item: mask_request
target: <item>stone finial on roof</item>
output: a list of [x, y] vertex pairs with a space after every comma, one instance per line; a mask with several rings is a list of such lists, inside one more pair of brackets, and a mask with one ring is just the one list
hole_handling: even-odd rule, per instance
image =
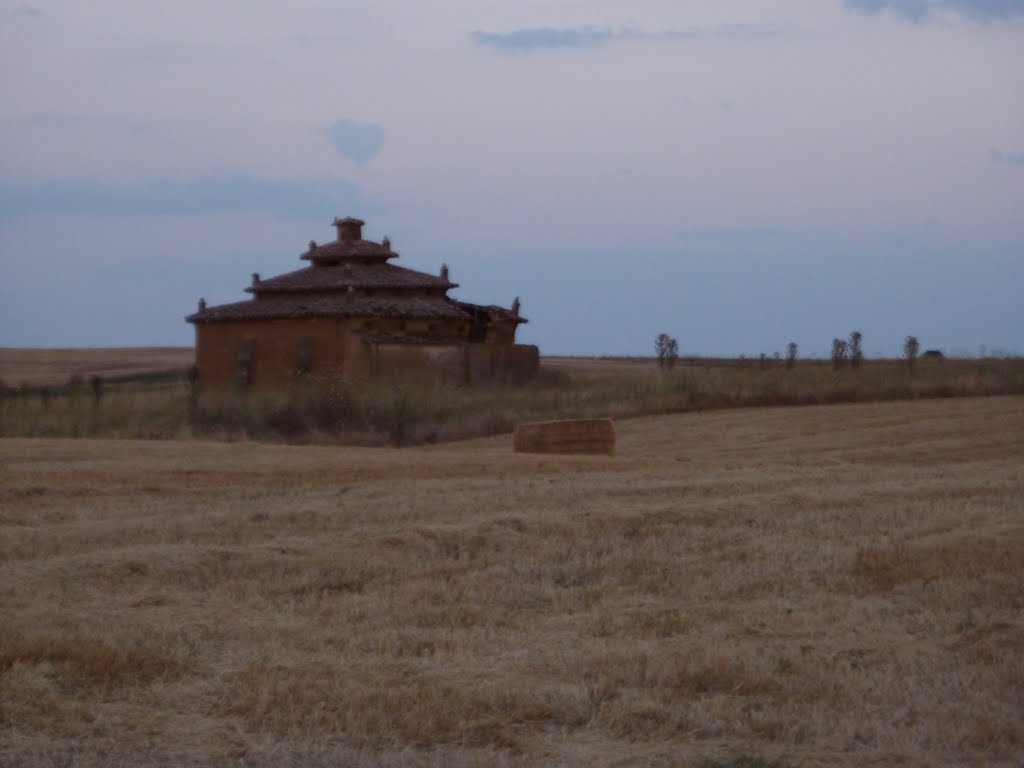
[[449, 279], [449, 269], [447, 264], [442, 264], [440, 271], [440, 276], [441, 280], [448, 281]]
[[518, 296], [516, 296], [512, 304], [511, 311], [514, 317], [518, 317], [520, 312], [520, 300]]
[[204, 312], [207, 306], [206, 302], [204, 298], [200, 298], [198, 302], [198, 312]]
[[308, 249], [310, 253], [315, 252], [317, 248], [317, 244], [315, 240], [310, 240], [309, 243]]
[[381, 242], [381, 245], [386, 249], [390, 250], [391, 242], [389, 237], [385, 236]]
[[260, 282], [260, 275], [257, 271], [251, 274], [252, 280], [252, 285], [253, 287], [257, 286]]

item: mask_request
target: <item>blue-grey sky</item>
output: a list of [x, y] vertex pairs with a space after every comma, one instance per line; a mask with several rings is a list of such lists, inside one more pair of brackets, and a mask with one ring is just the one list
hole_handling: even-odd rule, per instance
[[607, 0], [267, 1], [96, 0], [0, 2], [0, 346], [186, 345], [194, 332], [183, 320], [201, 296], [213, 303], [241, 300], [251, 272], [273, 275], [298, 268], [306, 242], [333, 238], [333, 216], [363, 217], [368, 238], [390, 237], [403, 266], [433, 272], [447, 262], [460, 300], [509, 305], [517, 295], [530, 322], [519, 335], [548, 354], [652, 354], [655, 335], [670, 332], [684, 354], [769, 355], [795, 340], [804, 355], [827, 356], [831, 339], [860, 329], [868, 355], [897, 355], [908, 333], [925, 347], [974, 355], [980, 347], [1024, 354], [1024, 3], [1019, 0]]

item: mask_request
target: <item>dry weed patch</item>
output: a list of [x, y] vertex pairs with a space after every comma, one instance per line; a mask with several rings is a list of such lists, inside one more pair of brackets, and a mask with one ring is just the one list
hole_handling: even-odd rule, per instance
[[124, 685], [144, 685], [157, 680], [180, 677], [185, 671], [185, 664], [166, 651], [149, 647], [138, 639], [121, 637], [111, 638], [98, 632], [66, 631], [51, 630], [32, 634], [4, 636], [0, 650], [0, 672], [7, 673], [13, 666], [46, 666], [64, 686], [75, 688], [105, 688]]
[[998, 539], [974, 538], [968, 534], [949, 541], [938, 543], [908, 543], [879, 547], [870, 547], [858, 550], [855, 567], [859, 576], [876, 589], [889, 590], [910, 582], [928, 583], [937, 580], [948, 580], [957, 582], [1007, 574], [1011, 576], [1024, 572], [1024, 531], [1013, 531], [1008, 538]]
[[1024, 434], [1024, 399], [987, 398], [659, 416], [619, 422], [616, 457], [541, 457], [512, 453], [508, 437], [396, 450], [189, 441], [0, 440], [0, 762], [13, 765], [696, 765], [727, 766], [1016, 765], [1024, 748], [1024, 528], [1019, 435]]

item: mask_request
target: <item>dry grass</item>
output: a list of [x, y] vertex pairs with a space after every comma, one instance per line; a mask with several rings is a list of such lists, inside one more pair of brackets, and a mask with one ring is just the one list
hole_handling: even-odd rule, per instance
[[402, 450], [205, 442], [9, 439], [0, 446], [0, 765], [714, 765], [719, 766], [1020, 765], [1024, 742], [1024, 397], [711, 412], [620, 421], [616, 458], [515, 455], [508, 436]]
[[[456, 388], [421, 382], [373, 382], [312, 379], [296, 383], [286, 392], [234, 392], [194, 397], [184, 369], [168, 371], [165, 366], [188, 350], [94, 350], [81, 353], [92, 360], [92, 367], [82, 367], [75, 351], [47, 351], [50, 367], [39, 361], [33, 375], [50, 379], [74, 369], [72, 386], [0, 387], [0, 437], [120, 437], [180, 439], [194, 436], [358, 445], [406, 445], [455, 440], [510, 432], [520, 422], [570, 419], [617, 418], [729, 408], [1024, 394], [1024, 358], [920, 361], [913, 371], [898, 361], [872, 361], [858, 368], [836, 371], [824, 363], [806, 361], [789, 370], [771, 360], [755, 363], [738, 360], [686, 360], [670, 372], [661, 372], [651, 359], [544, 358], [538, 378], [526, 386], [493, 385]], [[139, 371], [129, 376], [92, 378], [103, 371], [125, 370], [134, 363]], [[143, 367], [148, 352], [153, 368]]]

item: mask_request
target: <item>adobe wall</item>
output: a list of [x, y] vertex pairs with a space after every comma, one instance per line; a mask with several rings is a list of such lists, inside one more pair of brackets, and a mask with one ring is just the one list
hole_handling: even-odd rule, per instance
[[346, 320], [307, 318], [299, 319], [264, 321], [238, 321], [196, 324], [196, 363], [199, 369], [199, 385], [202, 391], [225, 391], [240, 388], [243, 376], [240, 355], [245, 345], [249, 344], [248, 386], [252, 388], [283, 389], [291, 383], [300, 365], [304, 347], [308, 347], [309, 375], [313, 377], [335, 375], [345, 368], [355, 375], [368, 375], [368, 369], [358, 370], [358, 360], [346, 361], [351, 322]]
[[463, 345], [459, 343], [447, 345], [434, 344], [420, 345], [380, 343], [373, 345], [375, 356], [373, 372], [376, 377], [383, 379], [414, 379], [453, 384], [464, 383], [463, 354]]
[[[293, 383], [301, 368], [306, 367], [306, 374], [313, 381], [343, 376], [348, 380], [371, 378], [420, 378], [454, 384], [500, 381], [520, 383], [530, 380], [539, 370], [539, 353], [537, 347], [530, 345], [466, 343], [454, 338], [451, 344], [408, 344], [365, 341], [358, 332], [380, 333], [425, 330], [410, 322], [382, 319], [372, 320], [299, 318], [197, 324], [196, 361], [199, 371], [199, 386], [202, 391], [233, 391], [241, 388], [285, 390]], [[431, 329], [438, 335], [450, 335], [457, 329], [453, 323], [439, 323]]]
[[539, 349], [533, 345], [498, 345], [486, 343], [465, 345], [464, 359], [465, 371], [465, 379], [468, 383], [499, 381], [511, 383], [524, 383], [532, 379], [539, 371]]
[[489, 325], [486, 335], [486, 343], [503, 347], [513, 345], [516, 331], [516, 324], [511, 322], [495, 322]]
[[495, 380], [498, 367], [498, 350], [492, 345], [484, 343], [469, 343], [464, 346], [464, 376], [467, 383], [489, 382]]
[[535, 345], [528, 345], [516, 344], [508, 347], [504, 363], [504, 368], [501, 374], [504, 380], [510, 383], [521, 384], [531, 380], [538, 374], [540, 365], [539, 348]]

